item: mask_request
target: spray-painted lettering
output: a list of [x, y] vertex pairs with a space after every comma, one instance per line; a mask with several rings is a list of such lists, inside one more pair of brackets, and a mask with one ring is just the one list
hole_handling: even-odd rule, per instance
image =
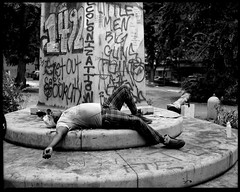
[[[144, 95], [137, 85], [143, 81], [145, 77], [144, 63], [138, 55], [137, 51], [132, 42], [133, 33], [132, 30], [132, 26], [134, 15], [133, 6], [127, 5], [124, 6], [115, 4], [114, 5], [103, 3], [99, 3], [97, 9], [99, 15], [103, 14], [100, 21], [102, 27], [106, 29], [104, 40], [104, 45], [102, 55], [99, 59], [98, 65], [99, 75], [99, 88], [102, 84], [104, 85], [103, 89], [106, 96], [107, 97], [119, 86], [124, 83], [128, 83], [133, 91], [133, 95], [136, 103], [145, 100]], [[103, 97], [103, 93], [101, 91], [101, 97]]]
[[85, 91], [84, 98], [83, 102], [93, 102], [93, 96], [92, 83], [93, 85], [92, 79], [94, 75], [94, 72], [91, 71], [95, 68], [92, 60], [94, 48], [94, 40], [93, 36], [94, 32], [94, 21], [93, 23], [94, 15], [94, 5], [90, 3], [87, 3], [86, 10], [86, 37], [85, 41], [84, 52], [86, 56], [86, 62], [84, 68], [84, 75]]
[[64, 55], [68, 53], [68, 52], [73, 53], [80, 53], [83, 51], [84, 43], [83, 39], [84, 17], [84, 8], [81, 6], [78, 10], [74, 8], [73, 9], [69, 11], [66, 6], [65, 8], [64, 5], [58, 12], [50, 14], [46, 20], [45, 23], [44, 28], [44, 32], [46, 32], [48, 37], [49, 41], [45, 41], [46, 37], [42, 43], [42, 47], [45, 48], [44, 51], [45, 56], [52, 55]]
[[[79, 67], [81, 63], [79, 60], [78, 55], [77, 58], [73, 59], [73, 60], [68, 58], [65, 62], [63, 58], [60, 59], [60, 62], [52, 62], [49, 60], [44, 61], [44, 86], [43, 85], [44, 94], [47, 99], [47, 100], [52, 97], [53, 98], [61, 98], [61, 100], [66, 102], [67, 106], [69, 103], [75, 103], [79, 104], [82, 96], [82, 83], [80, 82], [79, 75]], [[76, 74], [76, 76], [77, 77], [73, 78], [73, 81], [68, 83], [64, 81], [64, 77], [70, 74]]]
[[145, 92], [144, 85], [145, 81], [143, 35], [143, 29], [142, 10], [138, 7], [138, 3], [124, 3], [120, 2], [102, 3], [76, 2], [78, 3], [47, 3], [44, 11], [45, 15], [42, 17], [41, 28], [40, 77], [40, 101], [45, 103], [67, 107], [73, 106], [85, 102], [95, 102], [95, 99], [103, 101], [118, 87], [123, 83], [127, 83], [132, 90], [135, 102], [141, 102], [145, 100]]

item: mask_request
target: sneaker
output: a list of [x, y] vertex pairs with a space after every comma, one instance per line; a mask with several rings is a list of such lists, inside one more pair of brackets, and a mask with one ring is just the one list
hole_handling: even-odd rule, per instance
[[185, 144], [185, 142], [184, 141], [179, 139], [175, 139], [166, 134], [165, 136], [164, 134], [164, 140], [163, 144], [168, 148], [174, 149], [178, 149], [184, 146]]
[[144, 117], [140, 109], [136, 112], [138, 113], [134, 116], [136, 116], [142, 119], [145, 123], [150, 124], [152, 123], [152, 120], [148, 118]]

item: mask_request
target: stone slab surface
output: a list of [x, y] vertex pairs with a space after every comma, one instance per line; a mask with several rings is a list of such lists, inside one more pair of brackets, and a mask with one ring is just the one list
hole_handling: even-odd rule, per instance
[[232, 138], [226, 138], [225, 127], [220, 126], [209, 122], [192, 118], [184, 118], [183, 125], [185, 131], [178, 137], [186, 140], [186, 145], [179, 150], [165, 148], [164, 145], [160, 144], [153, 146], [116, 150], [94, 151], [54, 151], [52, 158], [47, 160], [41, 158], [42, 150], [22, 147], [4, 142], [4, 154], [3, 158], [4, 162], [4, 181], [5, 187], [119, 187], [189, 187], [208, 180], [217, 176], [232, 167], [238, 158], [238, 136], [234, 133]]
[[[136, 131], [124, 128], [119, 130], [113, 129], [109, 130], [103, 129], [88, 129], [76, 130], [70, 131], [63, 141], [59, 143], [58, 148], [76, 150], [91, 150], [114, 149], [119, 149], [124, 148], [144, 146], [145, 145], [145, 141]], [[7, 130], [5, 138], [9, 141], [26, 146], [37, 148], [45, 148], [49, 144], [56, 133], [56, 129], [51, 129], [47, 128], [44, 122], [36, 115], [30, 115], [30, 108], [25, 109], [6, 114], [5, 116], [7, 121]], [[154, 114], [145, 116], [153, 120], [151, 126], [157, 131], [161, 134], [168, 134], [173, 137], [175, 137], [182, 133], [183, 129], [182, 125], [183, 117], [176, 113], [165, 109], [158, 108], [154, 108]]]
[[238, 188], [239, 184], [238, 186], [238, 160], [233, 166], [232, 168], [226, 171], [226, 172], [219, 176], [212, 179], [212, 180], [199, 184], [193, 187], [196, 188]]

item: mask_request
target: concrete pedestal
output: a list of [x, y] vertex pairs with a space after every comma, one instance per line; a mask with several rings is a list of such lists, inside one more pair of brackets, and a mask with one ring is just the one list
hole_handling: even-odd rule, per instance
[[[120, 130], [113, 127], [111, 130], [103, 129], [102, 128], [96, 129], [83, 129], [70, 131], [62, 142], [59, 143], [57, 147], [60, 149], [77, 150], [93, 150], [116, 149], [144, 146], [146, 144], [144, 138], [141, 137], [136, 131], [128, 129], [124, 127]], [[46, 127], [45, 123], [36, 115], [31, 115], [31, 110], [28, 108], [21, 110], [7, 114], [6, 115], [8, 126], [5, 138], [7, 141], [25, 146], [37, 148], [46, 148], [53, 138], [56, 133], [56, 129], [51, 129]], [[153, 120], [151, 127], [163, 135], [168, 134], [173, 137], [175, 137], [181, 134], [183, 130], [182, 124], [183, 118], [178, 114], [174, 112], [159, 108], [154, 108], [154, 114], [145, 116]]]

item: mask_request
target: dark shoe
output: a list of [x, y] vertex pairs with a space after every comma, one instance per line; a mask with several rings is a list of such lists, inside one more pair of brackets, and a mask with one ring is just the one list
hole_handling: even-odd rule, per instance
[[152, 120], [148, 118], [144, 117], [140, 109], [136, 112], [138, 113], [134, 116], [136, 116], [142, 119], [145, 123], [150, 124], [152, 123]]
[[164, 140], [163, 144], [168, 148], [174, 149], [178, 149], [184, 146], [185, 144], [185, 142], [184, 141], [179, 139], [175, 139], [171, 137], [168, 135], [164, 135]]

